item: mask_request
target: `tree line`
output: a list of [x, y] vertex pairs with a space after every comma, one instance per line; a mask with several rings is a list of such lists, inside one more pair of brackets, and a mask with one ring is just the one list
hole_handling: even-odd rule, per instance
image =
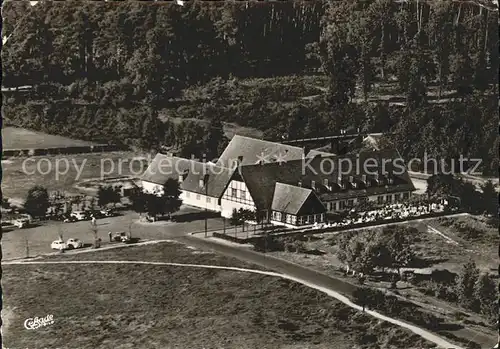
[[242, 77], [284, 75], [303, 70], [306, 64], [305, 48], [307, 43], [314, 42], [319, 34], [319, 24], [323, 6], [322, 2], [289, 4], [278, 2], [265, 4], [254, 2], [223, 2], [193, 1], [181, 7], [172, 2], [94, 2], [85, 4], [75, 1], [60, 3], [42, 2], [33, 7], [16, 1], [7, 1], [2, 10], [6, 19], [5, 35], [11, 35], [2, 53], [4, 61], [4, 85], [29, 85], [47, 81], [68, 84], [76, 80], [87, 78], [91, 81], [100, 82], [119, 80], [126, 76], [136, 87], [139, 93], [150, 90], [159, 97], [180, 93], [180, 88], [218, 76], [227, 77], [231, 75]]
[[[420, 157], [425, 152], [436, 157], [451, 159], [461, 156], [483, 159], [483, 173], [496, 173], [498, 166], [498, 137], [496, 121], [498, 81], [498, 10], [468, 2], [396, 2], [389, 0], [358, 1], [345, 2], [219, 2], [195, 1], [179, 7], [172, 3], [129, 2], [117, 4], [110, 2], [77, 3], [73, 1], [54, 4], [45, 1], [32, 8], [23, 2], [9, 1], [4, 5], [5, 33], [9, 38], [2, 52], [4, 85], [36, 85], [31, 94], [9, 98], [3, 114], [15, 124], [60, 133], [97, 137], [96, 124], [116, 139], [133, 139], [133, 143], [148, 148], [179, 142], [170, 136], [152, 135], [148, 130], [163, 131], [162, 124], [152, 119], [165, 107], [173, 117], [211, 119], [206, 114], [218, 115], [221, 121], [234, 122], [264, 130], [266, 138], [275, 140], [321, 134], [338, 133], [340, 129], [362, 129], [368, 132], [391, 132], [386, 139], [407, 158]], [[403, 95], [402, 107], [391, 106], [386, 102], [373, 100], [383, 87], [393, 94]], [[289, 75], [322, 74], [326, 79], [326, 92], [318, 91], [315, 85]], [[40, 100], [54, 116], [46, 117], [42, 112], [32, 116], [34, 100]], [[261, 81], [250, 87], [239, 83], [241, 78], [271, 78], [271, 84]], [[193, 142], [185, 141], [184, 148], [201, 148]], [[300, 99], [314, 94], [324, 95], [318, 99]], [[195, 128], [191, 128], [191, 137], [176, 138], [199, 138]], [[207, 100], [195, 93], [205, 93]]]

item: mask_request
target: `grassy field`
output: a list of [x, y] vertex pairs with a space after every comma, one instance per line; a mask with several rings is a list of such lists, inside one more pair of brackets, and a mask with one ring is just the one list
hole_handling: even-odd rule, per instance
[[2, 144], [4, 150], [15, 149], [40, 149], [60, 147], [97, 145], [95, 143], [72, 139], [66, 137], [46, 134], [42, 132], [31, 131], [26, 129], [14, 127], [4, 127], [2, 130]]
[[[139, 265], [3, 265], [4, 303], [3, 317], [5, 324], [3, 331], [4, 346], [11, 349], [32, 348], [174, 348], [178, 349], [209, 348], [329, 349], [374, 348], [428, 348], [433, 346], [424, 342], [421, 338], [353, 310], [319, 292], [295, 283], [272, 277], [240, 272], [191, 268]], [[140, 247], [103, 253], [74, 256], [73, 258], [114, 259], [171, 260], [195, 263], [231, 264], [235, 266], [242, 266], [241, 262], [226, 260], [211, 254], [203, 254], [177, 245], [163, 244], [159, 246]], [[53, 315], [55, 324], [33, 331], [24, 330], [23, 323], [27, 317]]]
[[431, 258], [440, 257], [447, 260], [441, 264], [441, 267], [456, 271], [458, 266], [470, 260], [474, 261], [478, 267], [484, 271], [489, 271], [498, 270], [498, 247], [500, 243], [500, 238], [498, 234], [498, 222], [490, 221], [491, 219], [481, 216], [472, 216], [467, 216], [448, 218], [441, 218], [432, 220], [426, 223], [457, 243], [451, 246], [440, 237], [436, 237], [431, 241], [427, 241], [423, 240], [420, 247], [423, 252]]
[[135, 177], [140, 175], [147, 169], [148, 159], [140, 160], [143, 155], [130, 152], [111, 152], [109, 153], [77, 154], [73, 155], [43, 156], [28, 158], [12, 158], [2, 161], [2, 189], [3, 195], [15, 203], [24, 199], [29, 189], [35, 185], [41, 185], [50, 190], [65, 191], [69, 193], [81, 193], [73, 186], [78, 182], [86, 179], [108, 177], [127, 176], [131, 175]]

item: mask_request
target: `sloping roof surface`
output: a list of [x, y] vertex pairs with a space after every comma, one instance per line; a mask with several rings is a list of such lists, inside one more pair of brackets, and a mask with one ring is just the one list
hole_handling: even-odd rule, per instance
[[[340, 199], [375, 195], [405, 191], [414, 191], [415, 189], [406, 169], [398, 165], [405, 165], [398, 153], [392, 150], [383, 151], [370, 151], [343, 156], [319, 157], [290, 161], [283, 163], [273, 163], [250, 166], [242, 166], [240, 170], [243, 178], [253, 199], [258, 207], [263, 209], [272, 207], [274, 191], [277, 182], [311, 189], [314, 181], [314, 191], [322, 202]], [[386, 171], [393, 174], [393, 184], [384, 183], [378, 184], [375, 181], [375, 172], [381, 173], [384, 161]], [[337, 184], [340, 174], [346, 182], [349, 176], [353, 176], [354, 182], [358, 184], [357, 189], [350, 186], [343, 190]], [[364, 174], [367, 177], [368, 186], [361, 182]], [[328, 182], [328, 187], [325, 186], [325, 178]]]
[[[187, 174], [180, 186], [182, 190], [203, 194], [208, 190], [208, 195], [212, 197], [221, 197], [230, 180], [232, 175], [232, 170], [211, 164], [162, 154], [158, 153], [155, 157], [141, 178], [141, 180], [158, 184], [163, 184], [170, 178], [177, 180], [183, 173]], [[200, 186], [200, 180], [204, 179], [205, 174], [208, 174], [208, 187]]]
[[336, 154], [331, 153], [324, 151], [316, 149], [311, 149], [313, 150], [310, 150], [306, 157], [309, 158], [314, 157], [319, 155], [322, 156], [327, 156], [332, 157], [330, 156], [335, 156]]
[[313, 191], [310, 189], [294, 186], [278, 182], [276, 182], [271, 209], [277, 211], [293, 214], [297, 214], [309, 196]]
[[302, 148], [263, 140], [237, 135], [235, 135], [231, 140], [226, 148], [217, 161], [217, 165], [233, 168], [240, 155], [242, 159], [241, 165], [253, 165], [259, 162], [259, 160], [264, 160], [264, 162], [273, 162], [280, 159], [284, 161], [289, 161], [303, 158], [304, 152]]

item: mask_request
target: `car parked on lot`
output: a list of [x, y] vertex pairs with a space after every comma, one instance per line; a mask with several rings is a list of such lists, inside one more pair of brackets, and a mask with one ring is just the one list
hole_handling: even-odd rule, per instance
[[74, 211], [69, 215], [75, 218], [79, 221], [82, 221], [88, 219], [88, 215], [83, 211]]
[[29, 226], [30, 222], [31, 221], [27, 218], [18, 218], [20, 219], [16, 219], [11, 223], [14, 225], [19, 228], [24, 228]]
[[66, 245], [64, 241], [59, 239], [60, 240], [56, 240], [51, 243], [51, 249], [59, 250], [63, 250], [66, 249]]
[[112, 241], [122, 242], [126, 242], [130, 240], [130, 237], [124, 232], [118, 232], [114, 233], [112, 239], [114, 240]]
[[108, 209], [102, 209], [104, 210], [100, 210], [101, 215], [103, 215], [105, 217], [110, 217], [114, 216], [114, 214], [112, 210]]
[[78, 220], [77, 218], [71, 215], [65, 215], [67, 216], [63, 216], [63, 222], [66, 223], [77, 222]]
[[69, 249], [74, 249], [81, 248], [84, 246], [83, 241], [80, 240], [75, 238], [71, 238], [67, 240], [66, 244], [66, 248]]

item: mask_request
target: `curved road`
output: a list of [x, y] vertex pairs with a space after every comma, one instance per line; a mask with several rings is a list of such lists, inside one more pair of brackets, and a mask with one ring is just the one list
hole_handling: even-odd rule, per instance
[[[311, 275], [305, 275], [307, 279], [296, 277], [286, 273], [282, 274], [278, 273], [251, 269], [210, 265], [188, 264], [161, 262], [131, 261], [95, 261], [12, 261], [1, 263], [5, 265], [30, 265], [53, 264], [139, 264], [148, 265], [169, 266], [192, 267], [199, 268], [218, 269], [242, 272], [247, 272], [283, 278], [300, 283], [306, 286], [320, 291], [328, 295], [337, 299], [347, 305], [358, 310], [362, 310], [362, 307], [352, 302], [346, 297], [324, 285], [327, 280], [321, 279], [314, 282], [308, 281]], [[418, 327], [396, 319], [391, 318], [374, 311], [366, 310], [365, 312], [379, 319], [386, 321], [403, 328], [407, 329], [442, 348], [451, 349], [465, 349], [457, 346], [434, 334]], [[335, 286], [337, 290], [339, 286], [344, 287], [349, 287], [347, 283], [340, 285], [341, 281], [329, 279], [340, 283]], [[265, 257], [267, 260], [272, 262], [274, 258]], [[223, 245], [217, 245], [223, 247]]]

